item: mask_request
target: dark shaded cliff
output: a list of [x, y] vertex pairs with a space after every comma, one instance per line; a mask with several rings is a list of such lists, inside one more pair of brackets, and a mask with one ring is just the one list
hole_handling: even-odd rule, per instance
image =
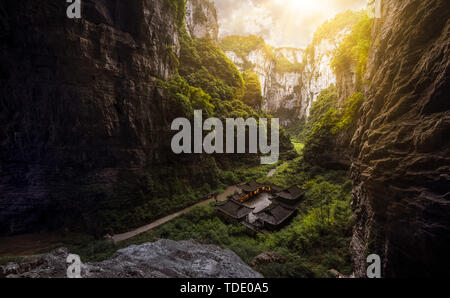
[[126, 177], [168, 159], [167, 130], [170, 124], [162, 93], [157, 87], [157, 78], [166, 78], [175, 72], [173, 57], [179, 50], [178, 34], [173, 15], [165, 0], [113, 1], [83, 1], [82, 20], [66, 18], [66, 1], [8, 1], [0, 2], [1, 23], [0, 45], [0, 235], [35, 230], [60, 222], [59, 218], [70, 218], [78, 215], [75, 210], [57, 214], [53, 209], [61, 201], [84, 188], [95, 188], [98, 184], [108, 191]]
[[[242, 75], [213, 41], [218, 27], [215, 9], [209, 1], [136, 0], [132, 1], [82, 0], [82, 19], [69, 19], [66, 15], [67, 2], [56, 0], [43, 2], [7, 0], [0, 4], [0, 213], [0, 235], [6, 235], [66, 228], [102, 236], [106, 233], [122, 232], [157, 219], [196, 203], [213, 190], [238, 182], [239, 177], [225, 172], [244, 163], [259, 165], [259, 156], [252, 154], [230, 156], [198, 154], [175, 155], [171, 149], [171, 122], [178, 117], [192, 117], [194, 109], [202, 109], [205, 115], [229, 118], [237, 114], [258, 118], [262, 116], [241, 101], [244, 90]], [[280, 138], [282, 153], [295, 154], [287, 136], [282, 130]]]
[[448, 256], [450, 249], [450, 105], [449, 88], [450, 2], [446, 0], [409, 1], [385, 0], [382, 4], [382, 17], [376, 21], [373, 33], [374, 40], [369, 60], [367, 77], [369, 85], [356, 132], [352, 141], [353, 159], [352, 174], [355, 185], [353, 206], [356, 217], [356, 225], [351, 249], [354, 257], [356, 276], [365, 277], [367, 267], [366, 258], [368, 254], [378, 254], [382, 257], [384, 277], [432, 276], [439, 277], [450, 275], [450, 262]]

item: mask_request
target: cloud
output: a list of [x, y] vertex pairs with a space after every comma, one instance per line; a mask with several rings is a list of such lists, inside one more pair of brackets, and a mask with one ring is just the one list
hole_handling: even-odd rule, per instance
[[304, 47], [309, 44], [316, 29], [326, 20], [341, 12], [351, 9], [356, 10], [365, 7], [367, 0], [211, 0], [215, 3], [218, 12], [220, 27], [220, 36], [223, 37], [229, 35], [247, 35], [251, 34], [263, 37], [268, 43], [277, 46], [285, 46]]

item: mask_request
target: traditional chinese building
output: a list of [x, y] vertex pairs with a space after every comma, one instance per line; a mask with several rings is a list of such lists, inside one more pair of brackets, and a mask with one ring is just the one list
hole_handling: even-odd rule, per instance
[[[304, 200], [305, 191], [296, 186], [285, 189], [272, 185], [264, 185], [253, 181], [246, 183], [242, 183], [236, 186], [241, 190], [241, 193], [235, 195], [225, 202], [216, 205], [215, 208], [223, 218], [229, 222], [239, 222], [254, 232], [271, 231], [278, 229], [288, 223], [290, 219], [296, 215], [298, 208]], [[255, 212], [255, 208], [251, 208], [254, 201], [258, 201], [257, 197], [264, 192], [270, 194], [269, 205], [261, 210]]]
[[252, 182], [247, 182], [239, 184], [237, 186], [241, 191], [241, 193], [239, 199], [238, 199], [241, 203], [253, 198], [257, 196], [261, 193], [263, 192], [272, 193], [282, 190], [282, 189], [276, 186], [261, 184], [255, 181], [250, 181]]
[[273, 230], [279, 229], [283, 226], [288, 223], [289, 219], [295, 216], [297, 212], [297, 208], [290, 208], [278, 202], [275, 202], [263, 210], [255, 214], [254, 214], [258, 219], [259, 223], [255, 226], [259, 226], [260, 229]]
[[273, 199], [273, 201], [277, 202], [288, 208], [295, 209], [303, 202], [304, 198], [305, 191], [297, 186], [293, 186], [289, 188], [276, 193]]
[[243, 221], [249, 214], [253, 212], [254, 209], [247, 207], [232, 199], [227, 200], [227, 201], [220, 203], [215, 206], [216, 211], [218, 211], [220, 215], [221, 214], [223, 219], [229, 222], [234, 223]]

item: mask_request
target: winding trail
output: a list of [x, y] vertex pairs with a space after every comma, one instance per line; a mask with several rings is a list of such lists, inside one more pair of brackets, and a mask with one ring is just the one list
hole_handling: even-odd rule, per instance
[[[0, 257], [21, 256], [33, 255], [59, 247], [64, 245], [61, 240], [62, 236], [57, 233], [40, 233], [38, 234], [32, 234], [0, 238]], [[110, 241], [118, 242], [126, 240], [145, 232], [151, 230], [180, 216], [190, 211], [195, 207], [209, 204], [215, 200], [211, 199], [199, 203], [178, 212], [172, 214], [129, 232], [122, 234], [114, 235]], [[234, 186], [229, 186], [223, 193], [218, 196], [218, 201], [224, 201], [238, 189]], [[267, 177], [272, 177], [281, 166], [271, 170], [267, 175]]]
[[[111, 240], [115, 243], [123, 241], [134, 237], [142, 233], [149, 231], [178, 217], [187, 213], [193, 209], [197, 207], [207, 205], [213, 202], [216, 202], [214, 198], [200, 202], [187, 208], [157, 220], [147, 225], [138, 228], [129, 232], [112, 236]], [[222, 202], [226, 200], [229, 195], [234, 195], [232, 194], [239, 189], [235, 186], [229, 186], [224, 192], [218, 196], [218, 201]]]
[[[216, 202], [214, 198], [207, 200], [203, 201], [187, 208], [157, 220], [147, 225], [143, 226], [131, 231], [121, 234], [113, 235], [110, 239], [112, 242], [117, 243], [134, 237], [138, 235], [148, 231], [156, 228], [174, 219], [189, 212], [193, 209], [197, 207], [207, 205], [213, 202]], [[221, 194], [217, 198], [219, 202], [225, 201], [229, 195], [233, 195], [236, 191], [240, 190], [235, 186], [230, 186]], [[272, 177], [276, 172], [282, 165], [281, 165], [273, 169], [268, 173], [267, 177]]]
[[282, 164], [277, 167], [273, 169], [268, 173], [267, 177], [269, 177], [269, 178], [275, 175], [275, 174], [278, 170], [279, 169], [285, 164]]

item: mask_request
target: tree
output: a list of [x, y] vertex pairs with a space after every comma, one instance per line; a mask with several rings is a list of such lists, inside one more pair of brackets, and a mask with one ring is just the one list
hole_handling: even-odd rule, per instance
[[261, 108], [261, 107], [263, 103], [263, 98], [261, 89], [261, 85], [257, 74], [253, 72], [247, 70], [244, 74], [245, 88], [245, 93], [243, 99], [244, 103], [254, 108]]

